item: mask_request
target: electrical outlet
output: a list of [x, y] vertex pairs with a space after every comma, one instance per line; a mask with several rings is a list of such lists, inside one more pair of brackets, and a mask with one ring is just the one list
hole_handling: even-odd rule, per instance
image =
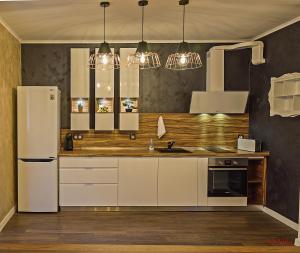
[[136, 140], [136, 133], [135, 132], [132, 132], [129, 134], [130, 140]]
[[83, 134], [81, 133], [74, 133], [73, 136], [73, 140], [83, 140]]

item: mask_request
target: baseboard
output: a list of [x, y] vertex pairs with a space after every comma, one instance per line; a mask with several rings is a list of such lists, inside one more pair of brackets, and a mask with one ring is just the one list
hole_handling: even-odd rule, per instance
[[16, 210], [16, 206], [14, 206], [7, 214], [0, 223], [0, 232], [1, 232], [12, 217], [15, 214]]
[[278, 213], [266, 207], [265, 207], [261, 210], [267, 214], [271, 216], [281, 222], [293, 229], [297, 231], [298, 231], [298, 224], [285, 217]]

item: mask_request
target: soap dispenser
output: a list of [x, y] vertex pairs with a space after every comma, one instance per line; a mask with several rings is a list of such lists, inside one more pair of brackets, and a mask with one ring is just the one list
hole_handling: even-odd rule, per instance
[[149, 144], [149, 151], [153, 151], [154, 150], [154, 146], [152, 138], [151, 137]]

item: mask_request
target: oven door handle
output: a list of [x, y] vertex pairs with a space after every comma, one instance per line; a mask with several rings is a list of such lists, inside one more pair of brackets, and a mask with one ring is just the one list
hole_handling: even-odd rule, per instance
[[211, 171], [246, 171], [249, 169], [247, 168], [227, 168], [219, 167], [215, 168], [209, 167], [208, 170]]

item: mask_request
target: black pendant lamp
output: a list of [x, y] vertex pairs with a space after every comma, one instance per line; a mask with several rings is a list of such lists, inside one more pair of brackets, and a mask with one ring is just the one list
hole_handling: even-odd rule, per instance
[[110, 6], [110, 2], [101, 2], [100, 5], [102, 7], [104, 11], [103, 34], [104, 34], [103, 38], [103, 43], [100, 44], [98, 52], [96, 52], [90, 56], [89, 63], [90, 68], [93, 69], [103, 70], [118, 69], [120, 66], [120, 59], [118, 54], [114, 54], [111, 50], [109, 45], [110, 44], [106, 42], [106, 8]]
[[175, 70], [179, 70], [196, 69], [201, 67], [202, 65], [201, 57], [198, 53], [191, 51], [190, 47], [188, 42], [185, 41], [185, 6], [189, 4], [189, 0], [180, 0], [179, 3], [180, 6], [183, 6], [183, 40], [179, 45], [177, 50], [176, 53], [169, 55], [165, 66], [168, 69]]
[[144, 40], [144, 7], [148, 5], [148, 1], [146, 0], [140, 0], [138, 3], [139, 6], [142, 7], [142, 41], [139, 42], [138, 45], [136, 52], [128, 57], [128, 65], [139, 65], [140, 70], [141, 69], [146, 69], [157, 68], [161, 66], [159, 57], [157, 53], [155, 52], [150, 51], [148, 43]]

